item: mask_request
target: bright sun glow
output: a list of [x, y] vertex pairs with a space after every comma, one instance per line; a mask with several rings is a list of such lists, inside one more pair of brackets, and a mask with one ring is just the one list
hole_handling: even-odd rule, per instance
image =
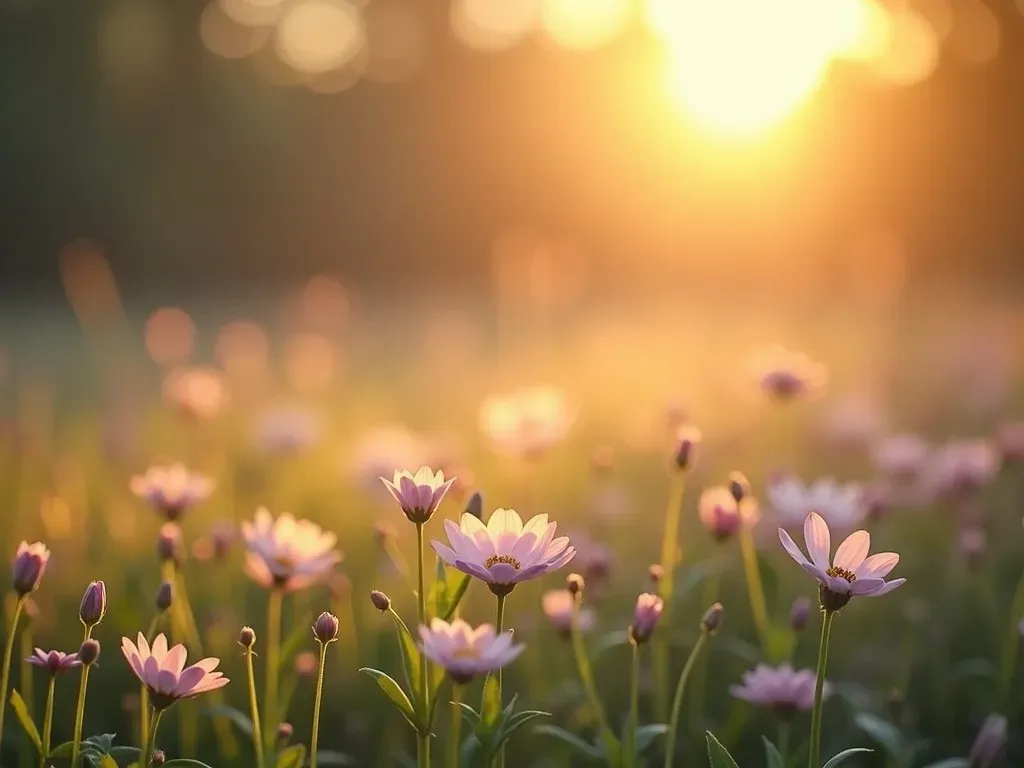
[[788, 116], [819, 88], [832, 59], [861, 44], [866, 23], [865, 0], [774, 0], [770, 2], [759, 0], [648, 0], [647, 23], [669, 45], [670, 88], [689, 114], [717, 131], [734, 135], [748, 135], [764, 130]]

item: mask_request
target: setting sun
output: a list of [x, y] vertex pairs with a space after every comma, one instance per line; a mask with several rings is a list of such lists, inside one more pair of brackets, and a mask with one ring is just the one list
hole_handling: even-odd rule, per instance
[[669, 86], [673, 95], [691, 116], [717, 131], [734, 135], [749, 135], [767, 128], [786, 118], [819, 88], [834, 57], [858, 45], [864, 33], [865, 17], [862, 0], [845, 0], [823, 3], [812, 0], [779, 0], [770, 4], [752, 0], [719, 0], [711, 4], [700, 0], [649, 0], [646, 17], [651, 29], [668, 44]]

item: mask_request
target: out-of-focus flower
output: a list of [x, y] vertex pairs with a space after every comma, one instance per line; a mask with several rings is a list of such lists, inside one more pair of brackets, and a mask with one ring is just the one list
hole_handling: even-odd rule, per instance
[[479, 416], [480, 429], [497, 452], [525, 458], [537, 458], [565, 439], [574, 417], [561, 390], [550, 387], [533, 387], [506, 394], [492, 395], [483, 401]]
[[361, 436], [354, 448], [350, 466], [354, 481], [360, 488], [383, 495], [379, 477], [390, 475], [396, 467], [421, 466], [430, 464], [434, 451], [429, 443], [423, 438], [414, 434], [402, 425], [381, 425], [370, 429]]
[[343, 556], [335, 548], [337, 540], [335, 534], [326, 531], [309, 520], [297, 520], [289, 514], [281, 515], [275, 520], [265, 508], [259, 508], [253, 522], [242, 522], [242, 533], [247, 549], [245, 569], [250, 578], [263, 587], [295, 591], [326, 579]]
[[757, 501], [751, 497], [738, 503], [729, 488], [725, 486], [716, 486], [703, 490], [698, 505], [698, 512], [701, 522], [718, 541], [725, 541], [737, 533], [742, 525], [752, 526], [760, 519], [761, 511]]
[[806, 354], [790, 351], [780, 345], [774, 345], [761, 351], [756, 358], [754, 365], [755, 374], [763, 391], [779, 400], [791, 400], [801, 396], [814, 394], [823, 388], [827, 379], [827, 370], [824, 365], [812, 361]]
[[612, 521], [621, 520], [631, 515], [633, 508], [632, 494], [627, 486], [616, 484], [601, 486], [593, 491], [588, 502], [588, 514], [595, 516], [603, 520]]
[[69, 654], [54, 650], [47, 652], [37, 647], [32, 655], [25, 659], [28, 663], [38, 667], [45, 668], [53, 675], [65, 672], [82, 665], [77, 653]]
[[564, 566], [575, 556], [576, 551], [567, 537], [553, 538], [558, 524], [549, 522], [546, 514], [534, 516], [524, 525], [519, 515], [512, 509], [497, 509], [485, 524], [472, 515], [463, 514], [459, 525], [446, 519], [445, 527], [451, 547], [435, 540], [430, 543], [443, 561], [461, 571], [484, 581], [497, 596], [509, 593], [517, 583], [545, 575]]
[[570, 537], [576, 550], [575, 566], [589, 585], [599, 587], [606, 582], [611, 573], [614, 560], [614, 554], [611, 548], [607, 544], [595, 540], [582, 532], [571, 532]]
[[1006, 422], [1000, 425], [996, 431], [994, 438], [994, 442], [1003, 462], [1019, 462], [1024, 460], [1024, 420]]
[[657, 627], [663, 612], [664, 603], [661, 597], [650, 593], [643, 593], [638, 596], [635, 606], [633, 620], [629, 628], [629, 639], [633, 644], [640, 644], [648, 641]]
[[13, 588], [18, 595], [24, 596], [36, 591], [46, 571], [50, 555], [49, 549], [39, 541], [32, 544], [22, 541], [17, 548], [15, 559], [12, 569]]
[[307, 409], [296, 407], [284, 407], [267, 411], [261, 415], [256, 424], [255, 433], [256, 446], [267, 454], [278, 455], [294, 455], [314, 447], [320, 440], [322, 435], [321, 422], [315, 413]]
[[877, 399], [862, 391], [848, 394], [832, 403], [827, 409], [817, 426], [817, 431], [821, 438], [828, 443], [841, 448], [860, 448], [870, 444], [885, 430], [886, 420], [885, 415]]
[[775, 511], [780, 525], [787, 527], [801, 525], [810, 511], [818, 512], [831, 527], [840, 530], [850, 531], [865, 517], [866, 511], [862, 487], [854, 484], [839, 485], [833, 478], [821, 478], [806, 486], [797, 476], [785, 475], [769, 483], [766, 493], [771, 508]]
[[163, 393], [165, 401], [186, 416], [201, 420], [211, 419], [218, 415], [229, 399], [227, 385], [221, 372], [213, 368], [193, 367], [175, 369], [168, 374], [164, 381]]
[[317, 654], [309, 651], [305, 651], [296, 655], [294, 662], [294, 671], [299, 677], [310, 678], [316, 675], [318, 670], [319, 662]]
[[971, 768], [990, 768], [1002, 759], [1006, 748], [1008, 723], [1004, 716], [994, 714], [986, 718], [971, 748], [968, 758]]
[[455, 682], [466, 683], [476, 676], [494, 671], [508, 664], [521, 654], [526, 646], [513, 644], [511, 632], [496, 633], [493, 625], [483, 623], [475, 630], [463, 620], [457, 619], [450, 624], [438, 618], [433, 618], [429, 628], [422, 625], [419, 629], [422, 650], [425, 657], [444, 668]]
[[970, 526], [960, 531], [958, 538], [958, 548], [960, 552], [970, 564], [976, 564], [984, 554], [987, 547], [987, 538], [984, 529], [977, 526]]
[[909, 433], [899, 433], [880, 438], [871, 447], [871, 459], [877, 470], [889, 476], [904, 479], [911, 478], [919, 474], [927, 463], [932, 450], [929, 444], [919, 436]]
[[999, 470], [999, 456], [991, 442], [981, 439], [956, 439], [948, 441], [934, 452], [922, 473], [921, 481], [925, 488], [937, 495], [952, 495], [976, 491], [984, 487], [995, 477]]
[[418, 524], [424, 524], [431, 518], [454, 481], [454, 477], [446, 481], [442, 472], [433, 472], [429, 467], [423, 466], [413, 474], [407, 470], [395, 470], [391, 481], [381, 478], [388, 491], [399, 505], [409, 521]]
[[[731, 686], [730, 693], [735, 697], [760, 706], [772, 707], [780, 716], [790, 716], [799, 710], [810, 710], [814, 703], [816, 680], [816, 673], [811, 670], [794, 670], [788, 663], [775, 668], [759, 663], [754, 669], [744, 673], [741, 685]], [[831, 695], [833, 686], [826, 680], [823, 685], [823, 700]]]
[[213, 524], [208, 536], [198, 539], [193, 545], [192, 552], [197, 559], [206, 560], [213, 558], [217, 560], [225, 560], [230, 552], [231, 546], [236, 536], [237, 530], [236, 524], [229, 520], [219, 520]]
[[648, 569], [648, 578], [653, 585], [658, 585], [664, 577], [664, 568], [659, 564], [655, 563], [650, 565]]
[[157, 541], [157, 555], [161, 561], [177, 561], [181, 558], [182, 540], [182, 533], [180, 528], [177, 523], [167, 522], [161, 526]]
[[810, 613], [811, 607], [811, 603], [809, 599], [805, 597], [799, 597], [792, 603], [789, 620], [789, 626], [794, 631], [802, 631], [806, 626]]
[[293, 725], [287, 722], [283, 722], [278, 725], [276, 735], [276, 739], [279, 746], [283, 746], [288, 744], [292, 738], [294, 733], [294, 729]]
[[191, 666], [185, 667], [187, 652], [183, 645], [176, 645], [169, 649], [166, 638], [163, 634], [158, 634], [151, 648], [141, 631], [135, 644], [127, 637], [122, 637], [122, 652], [138, 679], [148, 689], [152, 706], [157, 710], [164, 710], [179, 699], [192, 697], [224, 687], [229, 682], [221, 672], [215, 671], [220, 661], [216, 658], [205, 658]]
[[696, 450], [702, 440], [701, 432], [694, 427], [686, 425], [681, 427], [677, 430], [674, 447], [673, 460], [677, 469], [685, 471], [692, 466], [696, 458]]
[[819, 598], [823, 609], [831, 612], [838, 611], [848, 603], [853, 596], [880, 596], [888, 593], [905, 583], [903, 578], [887, 581], [883, 578], [899, 563], [899, 555], [891, 552], [869, 556], [870, 536], [867, 531], [859, 530], [852, 533], [840, 544], [831, 563], [830, 531], [827, 524], [821, 516], [813, 512], [807, 516], [804, 526], [804, 538], [810, 557], [810, 561], [783, 528], [778, 529], [780, 541], [789, 555], [819, 582]]
[[92, 581], [87, 587], [83, 595], [80, 605], [80, 619], [84, 626], [90, 628], [95, 626], [101, 622], [106, 613], [107, 597], [106, 587], [104, 581]]
[[138, 497], [142, 499], [169, 521], [176, 521], [192, 507], [206, 500], [211, 494], [214, 488], [214, 483], [209, 477], [189, 471], [181, 462], [168, 466], [152, 466], [142, 475], [137, 475], [131, 478], [130, 489]]
[[[575, 597], [568, 589], [547, 590], [542, 597], [542, 606], [545, 616], [558, 631], [564, 634], [571, 632], [573, 617]], [[596, 615], [590, 607], [581, 607], [579, 612], [578, 627], [581, 632], [591, 631], [596, 623]]]

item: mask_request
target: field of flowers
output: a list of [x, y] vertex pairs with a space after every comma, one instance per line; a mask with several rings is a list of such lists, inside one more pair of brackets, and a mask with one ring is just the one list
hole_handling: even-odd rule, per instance
[[1024, 628], [1024, 431], [1015, 314], [914, 313], [882, 320], [836, 310], [767, 323], [757, 317], [708, 320], [699, 307], [662, 313], [593, 314], [517, 335], [515, 317], [480, 322], [487, 312], [418, 309], [349, 313], [341, 287], [320, 278], [276, 323], [189, 315], [171, 307], [136, 316], [70, 293], [77, 322], [5, 329], [0, 454], [0, 541], [10, 558], [3, 640], [0, 766], [164, 766], [252, 768], [439, 766], [533, 768], [674, 766], [956, 768], [1024, 765], [1020, 653]]

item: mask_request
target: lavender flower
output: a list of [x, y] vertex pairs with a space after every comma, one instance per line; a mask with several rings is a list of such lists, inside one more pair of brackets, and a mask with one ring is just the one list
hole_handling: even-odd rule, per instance
[[151, 466], [144, 474], [132, 477], [130, 484], [131, 491], [171, 522], [179, 520], [186, 511], [209, 498], [214, 488], [214, 483], [209, 477], [189, 471], [181, 462], [166, 466]]
[[14, 590], [23, 597], [35, 591], [38, 587], [45, 573], [50, 556], [50, 552], [44, 544], [37, 542], [30, 545], [23, 540], [17, 548], [16, 555], [12, 570], [12, 578]]
[[[730, 688], [730, 692], [733, 696], [757, 705], [773, 708], [779, 716], [788, 717], [801, 710], [809, 710], [813, 707], [816, 681], [816, 673], [811, 670], [794, 670], [788, 663], [775, 668], [759, 663], [754, 669], [743, 674], [741, 685], [735, 685]], [[831, 695], [832, 685], [825, 680], [823, 690], [823, 699]]]
[[406, 470], [395, 470], [392, 481], [381, 478], [388, 491], [399, 505], [410, 522], [418, 524], [426, 523], [433, 515], [454, 481], [454, 477], [446, 481], [441, 471], [434, 473], [429, 467], [423, 466], [414, 474]]
[[629, 628], [629, 638], [631, 643], [640, 644], [648, 641], [655, 630], [663, 613], [664, 603], [661, 597], [650, 593], [643, 593], [638, 596], [635, 606], [633, 620]]
[[809, 512], [814, 511], [821, 515], [831, 527], [841, 530], [851, 530], [865, 517], [866, 507], [863, 490], [860, 486], [852, 484], [843, 485], [828, 477], [819, 479], [807, 486], [793, 475], [785, 475], [768, 484], [766, 495], [769, 503], [775, 512], [782, 527], [801, 525]]
[[248, 550], [245, 565], [246, 573], [258, 584], [266, 588], [278, 588], [287, 591], [295, 591], [327, 579], [342, 557], [340, 552], [335, 550], [336, 536], [308, 520], [298, 520], [287, 514], [274, 519], [265, 508], [259, 508], [253, 522], [243, 522], [242, 533]]
[[26, 658], [27, 663], [46, 669], [53, 675], [65, 672], [82, 665], [77, 653], [69, 654], [54, 650], [47, 652], [37, 647], [34, 651], [33, 655]]
[[521, 654], [526, 646], [513, 644], [511, 632], [496, 633], [493, 624], [483, 624], [474, 630], [463, 620], [457, 619], [450, 624], [438, 618], [434, 618], [429, 627], [419, 627], [419, 635], [424, 656], [445, 669], [455, 682], [466, 683], [476, 676], [494, 671], [508, 664]]
[[166, 638], [163, 634], [157, 636], [151, 647], [140, 631], [137, 644], [126, 637], [122, 637], [122, 652], [140, 682], [148, 688], [153, 708], [162, 711], [181, 698], [189, 698], [224, 687], [230, 681], [215, 669], [219, 666], [219, 658], [205, 658], [191, 666], [185, 667], [187, 652], [184, 646], [176, 645], [169, 649]]

